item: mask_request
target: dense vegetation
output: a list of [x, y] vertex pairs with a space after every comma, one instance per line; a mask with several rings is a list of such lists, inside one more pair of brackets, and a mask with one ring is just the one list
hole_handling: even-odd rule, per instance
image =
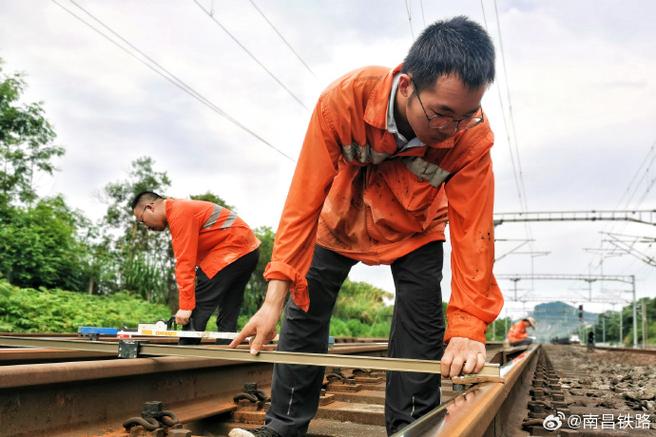
[[94, 296], [82, 293], [58, 290], [20, 288], [12, 286], [5, 281], [0, 281], [0, 332], [76, 332], [79, 326], [134, 327], [139, 323], [149, 323], [170, 317], [170, 310], [164, 304], [151, 304], [136, 296], [121, 292], [106, 296]]
[[[633, 344], [633, 306], [630, 304], [621, 308], [622, 324], [622, 334], [620, 338], [619, 323], [620, 311], [607, 311], [599, 315], [597, 322], [593, 327], [595, 334], [595, 341], [600, 342], [604, 339], [604, 330], [606, 342], [618, 343], [620, 339], [622, 344], [629, 346]], [[652, 344], [656, 344], [656, 298], [643, 298], [638, 300], [637, 305], [637, 318], [638, 344], [642, 344], [643, 333], [642, 316], [642, 304], [646, 306], [647, 323], [646, 336], [647, 343]]]

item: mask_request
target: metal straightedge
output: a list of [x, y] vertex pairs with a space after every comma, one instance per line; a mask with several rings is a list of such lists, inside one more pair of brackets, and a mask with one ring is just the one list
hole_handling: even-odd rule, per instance
[[[437, 374], [441, 373], [439, 360], [425, 360], [347, 355], [272, 351], [262, 351], [257, 355], [250, 354], [250, 350], [212, 347], [149, 344], [141, 341], [136, 347], [136, 351], [124, 342], [124, 355], [136, 354], [136, 356], [175, 356], [216, 359], [241, 362], [256, 362], [263, 363], [309, 365], [327, 367], [356, 368], [364, 368], [376, 370], [427, 373]], [[0, 345], [18, 347], [45, 347], [61, 349], [113, 353], [117, 353], [119, 345], [114, 342], [71, 340], [64, 340], [41, 338], [28, 338], [4, 336], [0, 336]], [[458, 383], [467, 384], [469, 380], [479, 382], [486, 380], [499, 381], [500, 377], [499, 365], [487, 363], [479, 373], [462, 376]]]

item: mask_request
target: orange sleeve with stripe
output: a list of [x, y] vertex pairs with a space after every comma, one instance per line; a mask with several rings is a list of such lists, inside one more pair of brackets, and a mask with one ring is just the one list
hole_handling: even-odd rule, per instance
[[484, 343], [486, 326], [496, 318], [503, 305], [503, 298], [493, 274], [494, 254], [494, 227], [493, 223], [494, 179], [489, 147], [483, 155], [473, 160], [455, 174], [445, 185], [448, 202], [448, 216], [452, 249], [451, 262], [452, 276], [451, 297], [447, 310], [447, 318], [448, 324], [445, 338], [447, 342], [453, 337], [465, 337]]
[[321, 97], [312, 115], [276, 234], [272, 258], [263, 275], [268, 280], [276, 279], [291, 281], [290, 291], [292, 298], [296, 304], [306, 312], [309, 308], [306, 274], [310, 266], [314, 249], [320, 213], [337, 171], [337, 162], [340, 156], [340, 151], [333, 128], [330, 124], [325, 103]]
[[178, 208], [172, 206], [170, 215], [168, 218], [169, 229], [171, 233], [173, 250], [176, 261], [175, 273], [179, 296], [179, 309], [188, 310], [193, 310], [195, 307], [195, 283], [197, 259], [198, 240], [199, 236], [200, 224], [197, 220], [197, 216], [191, 211], [185, 213]]

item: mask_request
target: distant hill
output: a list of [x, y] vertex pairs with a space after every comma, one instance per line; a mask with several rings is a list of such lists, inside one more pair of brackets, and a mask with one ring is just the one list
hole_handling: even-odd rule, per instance
[[[535, 318], [538, 326], [534, 334], [540, 342], [547, 342], [554, 337], [564, 337], [578, 332], [580, 322], [578, 316], [578, 306], [573, 306], [560, 301], [557, 301], [536, 305], [531, 315]], [[584, 311], [583, 318], [585, 323], [594, 325], [597, 320], [598, 314]]]

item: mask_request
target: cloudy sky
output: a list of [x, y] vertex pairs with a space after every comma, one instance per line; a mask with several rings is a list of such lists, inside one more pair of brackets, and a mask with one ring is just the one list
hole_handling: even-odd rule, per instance
[[[466, 0], [455, 2], [422, 0], [362, 1], [294, 1], [262, 0], [134, 1], [4, 0], [0, 2], [0, 52], [5, 72], [25, 72], [28, 85], [26, 101], [41, 100], [66, 152], [55, 175], [38, 178], [41, 195], [63, 193], [69, 203], [98, 219], [106, 209], [99, 196], [104, 185], [126, 177], [131, 161], [143, 155], [155, 158], [158, 170], [166, 171], [174, 182], [169, 196], [182, 197], [209, 190], [223, 196], [250, 225], [276, 227], [312, 108], [321, 90], [342, 74], [365, 65], [394, 66], [401, 62], [416, 35], [431, 21], [464, 14], [487, 27], [497, 47], [497, 80], [482, 102], [495, 132], [496, 212], [567, 210], [656, 209], [656, 133], [653, 120], [656, 115], [656, 5], [653, 1], [559, 0], [542, 1]], [[501, 274], [543, 273], [636, 275], [638, 295], [656, 296], [656, 269], [628, 255], [601, 259], [583, 248], [602, 248], [603, 231], [654, 237], [654, 226], [590, 222], [566, 223], [504, 224], [497, 228], [497, 239], [535, 239], [518, 253], [499, 260], [494, 271]], [[585, 304], [586, 283], [554, 281], [518, 282], [518, 295], [543, 300], [564, 296], [593, 310], [612, 309], [611, 305]], [[388, 267], [355, 266], [350, 277], [394, 290]], [[594, 283], [591, 295], [618, 301], [629, 297], [624, 284]], [[144, 55], [177, 77], [179, 88], [138, 61], [125, 50], [144, 60]], [[504, 311], [514, 316], [533, 307], [534, 302], [508, 302]], [[225, 113], [269, 143], [274, 149], [220, 115]], [[498, 241], [497, 254], [501, 257], [519, 242]], [[638, 242], [634, 247], [654, 257], [656, 246]], [[300, 61], [264, 18], [271, 22], [299, 56]], [[500, 281], [505, 292], [512, 297], [513, 282]], [[450, 292], [448, 265], [443, 286], [446, 298]], [[520, 201], [517, 180], [526, 196]], [[106, 38], [95, 32], [89, 25], [105, 32]], [[86, 20], [86, 25], [63, 8]]]

